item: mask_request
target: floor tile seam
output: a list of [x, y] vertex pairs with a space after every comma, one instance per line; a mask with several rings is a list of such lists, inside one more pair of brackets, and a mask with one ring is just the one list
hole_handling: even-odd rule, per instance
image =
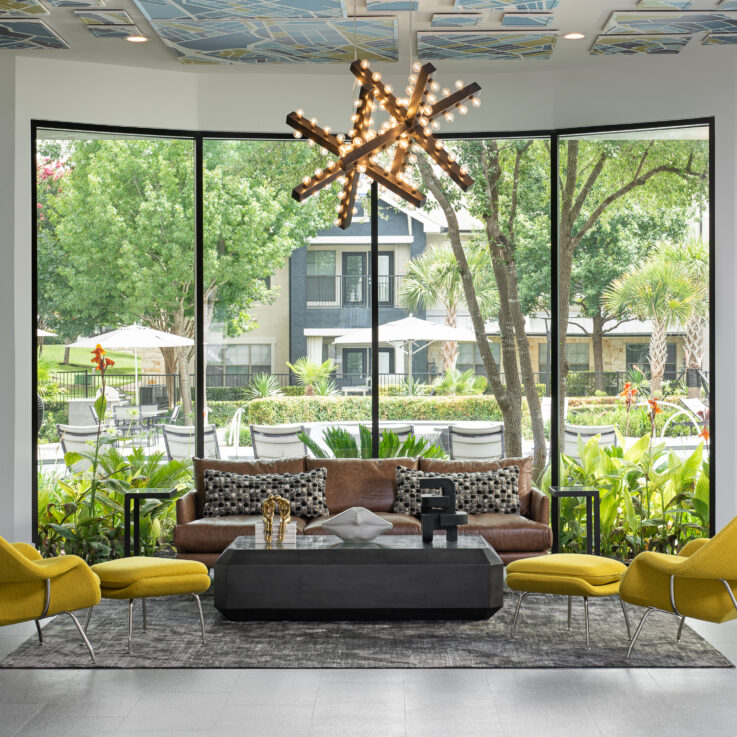
[[19, 734], [22, 729], [34, 718], [43, 710], [47, 704], [45, 703], [40, 705], [36, 711], [35, 711], [15, 730], [12, 733], [9, 737], [15, 737], [15, 735]]

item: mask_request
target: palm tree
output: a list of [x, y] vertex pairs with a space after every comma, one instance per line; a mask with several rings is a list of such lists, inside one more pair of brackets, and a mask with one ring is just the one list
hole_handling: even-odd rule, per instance
[[[704, 343], [704, 334], [709, 312], [709, 248], [700, 237], [692, 237], [684, 244], [668, 244], [660, 250], [662, 257], [681, 265], [690, 281], [694, 298], [691, 304], [690, 311], [685, 323], [684, 349], [687, 369], [691, 371], [697, 371], [701, 368], [705, 348]], [[700, 387], [695, 382], [689, 382], [688, 391], [689, 397], [700, 397]]]
[[[400, 293], [400, 299], [404, 307], [414, 312], [441, 304], [445, 311], [445, 324], [452, 327], [457, 327], [457, 316], [459, 308], [465, 298], [459, 268], [450, 244], [446, 243], [430, 250], [421, 256], [409, 261]], [[468, 256], [469, 265], [473, 274], [480, 308], [485, 318], [491, 317], [497, 305], [497, 296], [494, 281], [490, 272], [491, 265], [487, 255], [475, 244], [470, 244]], [[447, 371], [455, 369], [458, 353], [458, 344], [454, 341], [447, 341], [442, 344], [442, 370]]]
[[631, 270], [611, 284], [604, 294], [604, 302], [608, 309], [618, 312], [629, 312], [641, 320], [651, 320], [653, 325], [649, 348], [649, 360], [651, 372], [651, 392], [653, 396], [660, 394], [667, 356], [667, 334], [669, 325], [678, 322], [683, 323], [688, 317], [695, 297], [692, 283], [682, 265], [656, 252], [654, 258]]

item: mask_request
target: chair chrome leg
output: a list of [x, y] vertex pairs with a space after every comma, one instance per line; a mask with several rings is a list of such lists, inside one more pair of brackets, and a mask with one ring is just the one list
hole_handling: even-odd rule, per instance
[[686, 617], [682, 615], [679, 625], [676, 639], [676, 643], [679, 643], [681, 639], [682, 633], [685, 623]]
[[41, 645], [45, 644], [44, 643], [41, 625], [39, 620], [35, 620], [35, 624], [36, 626], [39, 643]]
[[517, 603], [513, 620], [511, 634], [511, 639], [514, 639], [520, 610], [523, 598], [524, 598], [527, 592], [520, 592]]
[[620, 597], [620, 602], [625, 621], [627, 632], [628, 641], [632, 641], [632, 636], [630, 624], [629, 620], [628, 615], [624, 601]]
[[584, 602], [585, 626], [586, 648], [587, 652], [590, 648], [589, 622], [589, 616], [588, 597], [584, 596], [583, 598]]
[[88, 629], [88, 628], [91, 618], [93, 610], [93, 607], [89, 607], [86, 614], [85, 619], [85, 621], [83, 627], [85, 631], [86, 633]]
[[96, 664], [96, 657], [92, 646], [82, 626], [77, 618], [74, 613], [69, 611], [65, 613], [70, 616], [74, 623], [89, 652], [93, 664]]
[[197, 594], [192, 594], [197, 604], [199, 614], [201, 630], [202, 643], [205, 644], [206, 642], [205, 626], [204, 621], [203, 612], [200, 599]]
[[128, 608], [129, 610], [128, 633], [128, 653], [131, 654], [132, 650], [132, 644], [133, 622], [133, 610], [134, 600], [129, 598], [129, 604]]
[[625, 659], [626, 661], [630, 659], [631, 653], [638, 638], [642, 630], [646, 620], [650, 613], [655, 610], [652, 606], [646, 610], [641, 619], [630, 642]]
[[145, 634], [147, 631], [147, 618], [146, 599], [142, 598], [142, 610], [143, 630]]
[[567, 621], [568, 629], [570, 632], [572, 625], [572, 596], [568, 596], [568, 616]]

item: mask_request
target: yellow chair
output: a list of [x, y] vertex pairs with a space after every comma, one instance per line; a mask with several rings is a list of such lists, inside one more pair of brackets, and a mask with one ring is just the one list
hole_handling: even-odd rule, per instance
[[10, 543], [0, 537], [0, 626], [35, 620], [39, 641], [43, 645], [43, 636], [39, 620], [58, 614], [69, 614], [88, 650], [93, 662], [96, 662], [94, 651], [83, 629], [73, 611], [92, 607], [99, 603], [101, 594], [99, 580], [83, 559], [70, 555], [55, 558], [43, 559], [34, 547], [25, 543]]
[[649, 614], [656, 609], [681, 618], [676, 639], [680, 639], [686, 617], [719, 623], [737, 618], [737, 517], [713, 537], [690, 541], [676, 556], [646, 551], [636, 556], [621, 581], [619, 593], [622, 600], [646, 609], [631, 641], [626, 658], [628, 659]]
[[[584, 602], [586, 650], [590, 648], [588, 597], [616, 596], [619, 590], [620, 580], [627, 568], [618, 561], [598, 556], [581, 554], [553, 554], [520, 559], [509, 563], [506, 568], [506, 584], [511, 589], [520, 592], [512, 625], [511, 638], [514, 639], [521, 605], [524, 598], [528, 593], [538, 593], [564, 595], [568, 597], [568, 629], [571, 630], [571, 613], [572, 597], [582, 597]], [[623, 603], [622, 608], [629, 637], [630, 628], [626, 610]]]
[[[147, 632], [146, 607], [146, 598], [175, 595], [192, 595], [197, 604], [200, 621], [202, 642], [205, 643], [205, 627], [201, 604], [198, 594], [207, 590], [211, 583], [206, 566], [200, 562], [181, 559], [136, 556], [104, 562], [94, 565], [91, 569], [99, 576], [102, 598], [128, 600], [128, 653], [132, 648], [133, 620], [133, 605], [135, 599], [142, 599], [143, 629]], [[84, 627], [86, 631], [92, 612], [90, 608]]]

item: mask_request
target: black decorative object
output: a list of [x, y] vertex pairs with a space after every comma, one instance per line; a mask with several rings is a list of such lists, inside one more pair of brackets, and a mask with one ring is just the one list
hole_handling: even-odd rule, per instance
[[560, 553], [559, 531], [560, 519], [559, 506], [561, 497], [586, 498], [586, 552], [590, 555], [601, 555], [600, 545], [601, 541], [600, 526], [600, 499], [599, 490], [593, 487], [573, 486], [550, 486], [550, 493], [552, 501], [551, 510], [553, 537], [552, 553]]
[[421, 526], [423, 543], [432, 543], [434, 530], [446, 530], [446, 541], [453, 542], [458, 541], [458, 524], [468, 524], [468, 513], [456, 511], [456, 495], [455, 484], [450, 478], [424, 478], [419, 480], [420, 489], [435, 489], [440, 488], [444, 493], [440, 495], [434, 494], [421, 496]]

